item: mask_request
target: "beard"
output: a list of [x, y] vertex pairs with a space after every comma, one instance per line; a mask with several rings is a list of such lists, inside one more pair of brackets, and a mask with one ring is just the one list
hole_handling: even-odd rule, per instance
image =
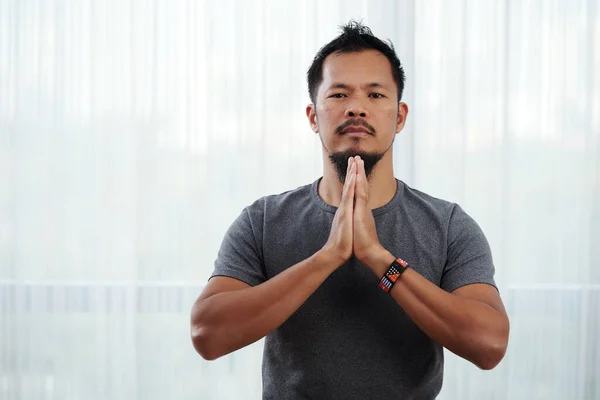
[[348, 164], [348, 158], [359, 155], [364, 162], [365, 174], [368, 180], [372, 174], [374, 167], [383, 157], [386, 153], [370, 153], [347, 150], [345, 151], [330, 153], [329, 158], [336, 170], [339, 180], [343, 185], [345, 181]]

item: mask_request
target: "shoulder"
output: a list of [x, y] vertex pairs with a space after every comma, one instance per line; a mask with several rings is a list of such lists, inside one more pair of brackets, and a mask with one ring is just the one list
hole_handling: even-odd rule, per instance
[[424, 192], [411, 187], [400, 180], [400, 184], [402, 193], [402, 204], [411, 210], [408, 211], [420, 210], [442, 220], [449, 220], [455, 210], [458, 206], [456, 203], [436, 197]]
[[407, 213], [414, 215], [419, 215], [423, 218], [432, 219], [437, 221], [439, 227], [446, 230], [450, 236], [456, 235], [460, 232], [467, 231], [475, 232], [479, 233], [481, 229], [477, 223], [458, 203], [438, 198], [419, 190], [410, 187], [402, 182], [403, 188], [403, 206], [407, 209]]
[[245, 208], [251, 220], [258, 218], [262, 219], [269, 218], [275, 218], [280, 217], [284, 214], [292, 214], [299, 210], [308, 208], [313, 203], [312, 194], [314, 183], [311, 183], [289, 190], [277, 194], [273, 194], [261, 197]]

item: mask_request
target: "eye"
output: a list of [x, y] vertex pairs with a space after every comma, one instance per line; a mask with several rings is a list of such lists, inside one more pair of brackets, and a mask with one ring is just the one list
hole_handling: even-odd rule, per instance
[[333, 98], [341, 98], [346, 97], [346, 94], [342, 93], [335, 93], [328, 97]]
[[385, 97], [385, 96], [379, 93], [372, 93], [369, 95], [373, 98], [376, 98], [377, 99]]

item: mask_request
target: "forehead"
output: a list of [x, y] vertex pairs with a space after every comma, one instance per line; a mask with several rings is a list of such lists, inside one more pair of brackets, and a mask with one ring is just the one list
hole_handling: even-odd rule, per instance
[[379, 82], [385, 85], [394, 85], [391, 65], [388, 59], [381, 52], [374, 50], [366, 50], [366, 51], [346, 53], [335, 53], [328, 55], [323, 64], [323, 80], [321, 86], [321, 90], [326, 90], [333, 83], [342, 83], [350, 85], [359, 85], [374, 82]]

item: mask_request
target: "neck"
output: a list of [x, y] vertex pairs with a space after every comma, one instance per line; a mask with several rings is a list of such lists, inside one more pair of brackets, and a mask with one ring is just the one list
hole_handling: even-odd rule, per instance
[[[371, 209], [379, 208], [390, 202], [393, 198], [397, 190], [397, 183], [393, 173], [392, 152], [388, 151], [373, 169], [372, 173], [368, 180], [369, 186], [369, 196], [368, 207]], [[319, 184], [318, 193], [324, 202], [337, 208], [340, 204], [343, 186], [338, 177], [337, 173], [326, 152], [323, 152], [323, 164], [324, 166], [323, 177]]]

